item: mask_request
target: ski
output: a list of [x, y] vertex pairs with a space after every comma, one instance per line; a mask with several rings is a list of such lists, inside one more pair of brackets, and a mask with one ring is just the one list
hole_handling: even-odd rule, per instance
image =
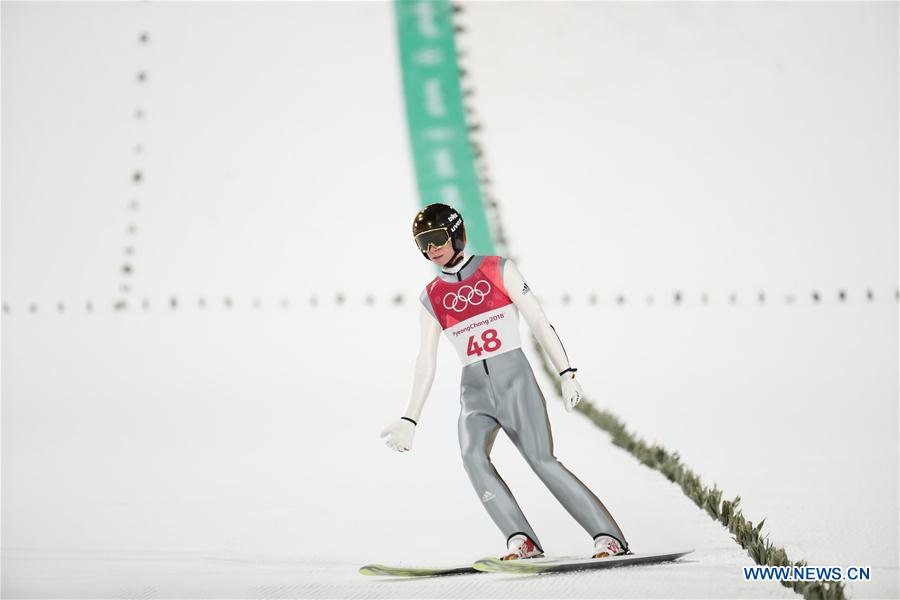
[[473, 573], [479, 573], [471, 563], [463, 566], [443, 567], [426, 567], [390, 566], [379, 564], [369, 564], [364, 566], [359, 569], [359, 573], [363, 575], [374, 576], [417, 577], [422, 577], [451, 575]]
[[489, 557], [477, 561], [472, 567], [479, 571], [497, 573], [529, 574], [610, 568], [673, 561], [694, 551], [688, 550], [678, 552], [643, 554], [629, 554], [604, 558], [558, 557], [522, 559], [503, 561], [493, 557]]

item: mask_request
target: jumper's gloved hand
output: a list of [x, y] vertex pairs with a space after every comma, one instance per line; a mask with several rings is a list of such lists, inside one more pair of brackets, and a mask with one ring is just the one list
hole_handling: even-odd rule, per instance
[[401, 452], [408, 451], [411, 449], [413, 437], [414, 437], [416, 424], [412, 420], [406, 419], [398, 419], [390, 424], [381, 432], [380, 437], [389, 436], [385, 444], [392, 449]]
[[561, 385], [563, 398], [566, 410], [571, 412], [581, 400], [583, 396], [583, 391], [580, 383], [576, 381], [574, 373], [565, 373], [562, 377]]

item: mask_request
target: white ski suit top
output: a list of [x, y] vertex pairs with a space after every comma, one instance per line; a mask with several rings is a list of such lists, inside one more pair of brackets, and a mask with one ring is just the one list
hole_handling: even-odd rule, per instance
[[[505, 259], [503, 270], [503, 281], [505, 289], [509, 291], [511, 299], [559, 373], [571, 367], [566, 354], [558, 335], [552, 327], [535, 295], [512, 260]], [[419, 351], [416, 360], [410, 401], [404, 416], [418, 422], [432, 385], [436, 368], [437, 347], [442, 331], [440, 323], [425, 307], [420, 305], [420, 325], [421, 331]], [[449, 267], [442, 270], [445, 274], [455, 274], [467, 264], [471, 256], [464, 252], [463, 259], [454, 267]]]

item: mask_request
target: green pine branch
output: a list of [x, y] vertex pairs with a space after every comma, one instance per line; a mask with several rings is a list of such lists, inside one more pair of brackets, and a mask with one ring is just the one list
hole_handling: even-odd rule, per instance
[[[771, 566], [806, 566], [806, 561], [791, 562], [783, 548], [774, 546], [761, 532], [765, 518], [755, 525], [746, 519], [739, 508], [740, 496], [735, 496], [733, 500], [722, 500], [723, 492], [714, 484], [712, 489], [708, 488], [692, 470], [683, 464], [677, 452], [671, 452], [657, 444], [650, 445], [629, 431], [621, 420], [608, 410], [597, 408], [584, 397], [575, 409], [592, 421], [597, 426], [611, 435], [613, 444], [626, 450], [646, 466], [659, 471], [669, 480], [679, 485], [683, 491], [694, 503], [731, 532], [733, 540], [741, 546], [758, 565]], [[822, 582], [780, 581], [782, 585], [793, 590], [808, 600], [846, 600], [844, 588], [841, 582]], [[561, 382], [558, 375], [553, 369], [544, 353], [538, 350], [544, 371], [554, 384], [557, 395], [562, 398]], [[540, 348], [536, 338], [532, 337], [534, 348]]]

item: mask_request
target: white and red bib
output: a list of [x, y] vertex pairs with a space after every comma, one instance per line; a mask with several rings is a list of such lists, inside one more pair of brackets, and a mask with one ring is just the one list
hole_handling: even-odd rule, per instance
[[474, 274], [458, 282], [448, 282], [437, 277], [425, 288], [436, 317], [448, 339], [456, 350], [464, 366], [489, 357], [495, 356], [521, 347], [518, 311], [504, 289], [499, 256], [486, 256]]

